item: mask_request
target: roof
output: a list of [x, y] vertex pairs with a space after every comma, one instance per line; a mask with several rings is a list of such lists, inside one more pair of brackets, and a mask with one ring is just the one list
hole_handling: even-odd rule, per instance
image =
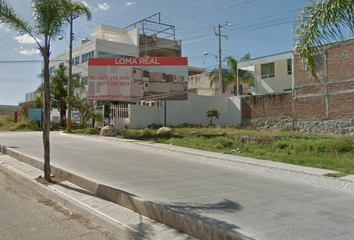
[[251, 59], [244, 61], [238, 62], [238, 68], [241, 69], [242, 69], [253, 66], [258, 65], [274, 62], [283, 60], [290, 59], [293, 57], [293, 51], [287, 51], [289, 52], [285, 52], [271, 55], [258, 58]]

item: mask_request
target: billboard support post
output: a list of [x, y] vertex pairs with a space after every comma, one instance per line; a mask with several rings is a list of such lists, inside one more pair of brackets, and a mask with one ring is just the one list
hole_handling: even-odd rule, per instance
[[167, 115], [166, 113], [167, 109], [166, 104], [167, 106], [167, 102], [168, 101], [164, 100], [164, 127], [166, 127], [166, 121], [167, 123], [166, 119]]
[[111, 116], [111, 107], [110, 104], [111, 106], [110, 102], [111, 103], [108, 99], [108, 125], [112, 125], [110, 124]]

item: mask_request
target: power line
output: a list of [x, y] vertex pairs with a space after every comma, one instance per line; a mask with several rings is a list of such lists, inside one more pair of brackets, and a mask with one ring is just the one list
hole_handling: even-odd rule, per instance
[[247, 4], [258, 0], [249, 0], [249, 1], [241, 3], [236, 4], [229, 6], [213, 10], [205, 12], [192, 15], [180, 18], [173, 19], [168, 21], [164, 21], [166, 22], [169, 22], [181, 20], [185, 19], [199, 16], [207, 14], [216, 12], [231, 8], [242, 5]]

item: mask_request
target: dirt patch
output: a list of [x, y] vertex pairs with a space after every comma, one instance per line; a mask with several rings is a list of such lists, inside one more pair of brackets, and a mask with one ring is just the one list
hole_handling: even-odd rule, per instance
[[53, 176], [51, 176], [51, 180], [49, 181], [45, 180], [44, 177], [40, 176], [34, 179], [36, 180], [36, 181], [44, 185], [49, 186], [47, 185], [52, 185], [57, 183], [65, 181], [64, 179], [61, 179], [57, 177]]

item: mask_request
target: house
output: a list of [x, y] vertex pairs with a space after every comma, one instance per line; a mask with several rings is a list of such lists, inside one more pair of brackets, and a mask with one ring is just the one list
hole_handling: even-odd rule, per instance
[[286, 91], [292, 90], [293, 68], [293, 51], [288, 51], [290, 52], [286, 52], [263, 57], [248, 60], [240, 62], [238, 62], [238, 68], [249, 71], [254, 72], [255, 78], [255, 88], [251, 90], [251, 94], [256, 95], [260, 95], [274, 93], [280, 93]]

